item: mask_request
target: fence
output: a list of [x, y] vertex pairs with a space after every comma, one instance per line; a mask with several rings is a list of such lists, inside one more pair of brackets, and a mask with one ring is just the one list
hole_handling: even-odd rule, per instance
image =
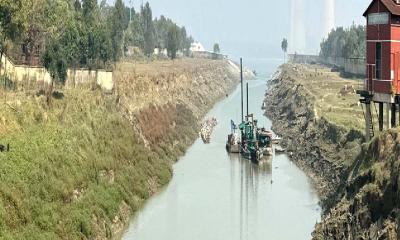
[[[16, 65], [5, 56], [3, 56], [1, 60], [1, 67], [0, 74], [5, 74], [13, 81], [24, 85], [28, 84], [29, 86], [33, 84], [49, 84], [52, 80], [50, 74], [42, 67], [36, 67], [24, 65]], [[103, 70], [75, 69], [77, 70], [69, 69], [67, 72], [67, 79], [65, 85], [68, 87], [73, 87], [77, 85], [88, 84], [95, 84], [99, 85], [103, 89], [109, 91], [113, 89], [114, 85], [113, 78], [113, 73]]]

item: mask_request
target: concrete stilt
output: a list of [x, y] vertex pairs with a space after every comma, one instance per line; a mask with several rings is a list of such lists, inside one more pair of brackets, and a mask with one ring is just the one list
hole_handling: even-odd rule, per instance
[[383, 111], [384, 111], [383, 107], [383, 103], [381, 102], [379, 102], [379, 112], [378, 117], [379, 127], [379, 131], [382, 132], [383, 130]]
[[391, 128], [395, 128], [396, 126], [396, 105], [397, 104], [393, 103], [391, 105]]

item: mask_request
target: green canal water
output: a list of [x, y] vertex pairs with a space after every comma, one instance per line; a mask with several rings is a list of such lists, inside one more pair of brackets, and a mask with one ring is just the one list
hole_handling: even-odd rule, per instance
[[[225, 145], [227, 135], [230, 131], [230, 119], [237, 121], [240, 117], [240, 84], [230, 96], [216, 104], [207, 116], [217, 118], [218, 124], [213, 133], [210, 144], [206, 145], [199, 139], [189, 148], [185, 156], [180, 159], [175, 165], [173, 179], [163, 191], [150, 199], [143, 209], [135, 215], [122, 239], [127, 240], [237, 240], [251, 240], [266, 239], [277, 240], [310, 239], [315, 223], [320, 220], [321, 209], [318, 204], [319, 200], [318, 195], [307, 177], [286, 155], [277, 155], [263, 164], [258, 166], [253, 164], [237, 155], [231, 155], [226, 152]], [[271, 121], [264, 116], [261, 107], [266, 89], [266, 84], [271, 75], [276, 69], [279, 62], [267, 59], [259, 60], [250, 61], [250, 65], [260, 73], [257, 81], [249, 81], [250, 91], [250, 112], [255, 114], [259, 122], [259, 126], [271, 127]]]

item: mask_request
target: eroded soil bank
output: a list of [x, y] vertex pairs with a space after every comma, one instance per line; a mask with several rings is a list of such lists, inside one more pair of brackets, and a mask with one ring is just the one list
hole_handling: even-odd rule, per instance
[[273, 120], [275, 132], [282, 135], [284, 139], [283, 145], [293, 154], [292, 160], [307, 172], [319, 190], [322, 200], [322, 205], [325, 211], [321, 223], [317, 224], [313, 235], [314, 239], [398, 239], [399, 213], [399, 152], [400, 154], [398, 129], [388, 131], [381, 134], [368, 143], [363, 143], [362, 130], [363, 119], [361, 109], [357, 104], [357, 99], [352, 90], [357, 82], [340, 78], [337, 73], [331, 73], [329, 69], [314, 65], [296, 65], [288, 64], [282, 66], [270, 82], [266, 97], [266, 115]]
[[[349, 168], [353, 164], [353, 160], [360, 150], [360, 144], [363, 136], [359, 129], [348, 126], [347, 121], [352, 118], [357, 120], [358, 116], [344, 116], [344, 112], [332, 108], [328, 102], [342, 101], [349, 109], [352, 103], [346, 99], [355, 97], [353, 95], [340, 95], [340, 87], [348, 83], [335, 83], [336, 77], [328, 69], [317, 66], [309, 66], [286, 64], [281, 67], [272, 79], [268, 83], [268, 90], [266, 94], [266, 110], [265, 114], [273, 120], [273, 127], [275, 132], [283, 137], [283, 144], [292, 155], [293, 160], [306, 171], [316, 184], [322, 198], [322, 203], [325, 208], [329, 207], [330, 200], [335, 194], [338, 188], [344, 184]], [[325, 84], [329, 85], [324, 88], [332, 88], [330, 92], [318, 89]]]

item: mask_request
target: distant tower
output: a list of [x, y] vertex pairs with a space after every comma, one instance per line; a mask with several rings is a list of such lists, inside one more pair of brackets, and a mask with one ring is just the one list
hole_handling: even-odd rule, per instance
[[292, 0], [291, 3], [291, 29], [289, 41], [289, 51], [292, 53], [304, 54], [305, 52], [306, 44], [305, 19], [304, 15], [305, 13], [304, 0]]
[[323, 26], [323, 38], [327, 38], [327, 37], [330, 32], [335, 26], [335, 1], [333, 0], [325, 0], [325, 3], [323, 15], [324, 19]]

